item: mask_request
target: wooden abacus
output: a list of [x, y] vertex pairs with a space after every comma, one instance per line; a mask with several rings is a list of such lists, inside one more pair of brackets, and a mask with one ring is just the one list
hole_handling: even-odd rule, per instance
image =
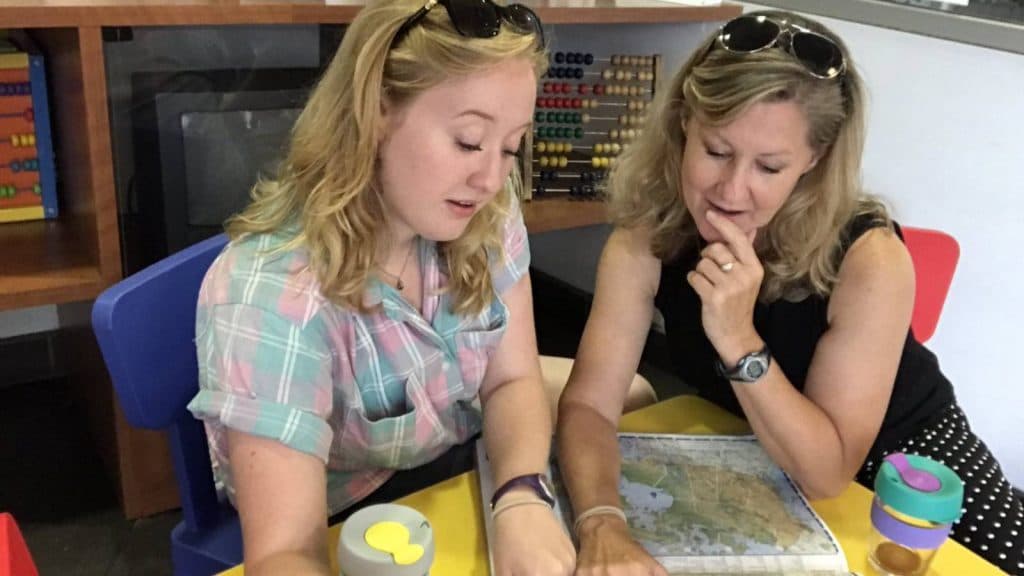
[[524, 199], [560, 196], [583, 200], [597, 199], [608, 170], [614, 165], [618, 156], [643, 127], [657, 84], [661, 62], [660, 55], [612, 55], [606, 58], [595, 57], [593, 53], [561, 52], [552, 53], [550, 68], [538, 87], [533, 131], [525, 140], [523, 157]]

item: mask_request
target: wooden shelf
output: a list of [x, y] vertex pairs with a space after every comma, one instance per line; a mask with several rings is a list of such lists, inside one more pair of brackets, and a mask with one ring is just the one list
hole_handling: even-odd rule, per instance
[[0, 310], [47, 304], [58, 304], [94, 298], [106, 287], [120, 279], [121, 271], [107, 104], [106, 80], [100, 28], [70, 28], [35, 29], [33, 36], [47, 55], [47, 61], [55, 153], [57, 167], [59, 216], [56, 220], [0, 224]]
[[59, 222], [35, 221], [0, 225], [0, 246], [5, 247], [0, 254], [0, 269], [2, 273], [0, 287], [0, 310], [32, 305], [62, 303], [94, 297], [101, 290], [101, 276], [93, 254], [75, 231]]
[[[341, 24], [351, 22], [363, 3], [346, 0], [183, 0], [4, 0], [0, 13], [0, 28], [68, 27], [77, 26], [146, 26], [268, 24]], [[736, 5], [704, 7], [690, 7], [654, 0], [636, 0], [623, 5], [615, 0], [592, 0], [589, 6], [561, 6], [561, 0], [537, 0], [524, 2], [535, 10], [545, 24], [669, 23], [723, 20], [741, 14], [742, 8]]]
[[537, 233], [608, 223], [604, 202], [593, 200], [572, 200], [565, 198], [552, 198], [550, 199], [536, 199], [523, 202], [522, 207], [525, 222], [529, 233]]

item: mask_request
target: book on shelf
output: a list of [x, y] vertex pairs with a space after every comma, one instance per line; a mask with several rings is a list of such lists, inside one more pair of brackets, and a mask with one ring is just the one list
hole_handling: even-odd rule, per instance
[[6, 222], [54, 218], [58, 216], [55, 169], [51, 133], [45, 65], [43, 56], [24, 33], [11, 31], [8, 37], [0, 38], [0, 222]]
[[[770, 458], [753, 436], [703, 436], [619, 433], [619, 443], [622, 462], [619, 486], [621, 502], [633, 537], [672, 574], [784, 574], [821, 575], [848, 574], [848, 567], [840, 544], [791, 479]], [[492, 541], [493, 527], [488, 505], [495, 488], [482, 439], [477, 444], [478, 469], [488, 542]], [[572, 535], [573, 512], [553, 454], [550, 472], [557, 496], [555, 513]]]

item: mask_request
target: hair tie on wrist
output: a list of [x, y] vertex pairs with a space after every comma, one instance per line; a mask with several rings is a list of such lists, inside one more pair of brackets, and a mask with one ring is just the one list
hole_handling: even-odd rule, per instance
[[588, 509], [577, 516], [573, 526], [574, 533], [578, 533], [582, 522], [594, 516], [607, 515], [613, 515], [619, 517], [624, 522], [628, 523], [627, 517], [622, 509], [616, 506], [600, 505]]
[[492, 520], [494, 519], [501, 513], [511, 508], [528, 505], [543, 505], [547, 507], [548, 503], [538, 498], [531, 498], [529, 499], [520, 499], [518, 500], [501, 502], [495, 506], [491, 513]]

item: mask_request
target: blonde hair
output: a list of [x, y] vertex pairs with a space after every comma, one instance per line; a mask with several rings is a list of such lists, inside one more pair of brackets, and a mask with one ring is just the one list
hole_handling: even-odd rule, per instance
[[865, 98], [861, 79], [842, 41], [821, 24], [789, 13], [768, 11], [754, 13], [794, 22], [832, 39], [842, 52], [846, 65], [845, 74], [834, 81], [812, 77], [797, 59], [779, 48], [737, 55], [716, 45], [718, 32], [711, 35], [675, 75], [670, 86], [659, 92], [642, 135], [626, 150], [609, 177], [610, 210], [615, 224], [625, 227], [642, 227], [651, 231], [651, 252], [665, 262], [673, 260], [686, 248], [701, 242], [695, 224], [680, 196], [681, 159], [686, 140], [684, 126], [691, 117], [714, 126], [726, 125], [758, 102], [794, 101], [807, 117], [809, 146], [821, 156], [815, 167], [804, 175], [770, 223], [759, 231], [756, 248], [765, 272], [759, 299], [770, 302], [780, 298], [798, 299], [810, 293], [828, 296], [835, 282], [842, 255], [843, 231], [856, 214], [868, 214], [891, 227], [885, 206], [862, 190], [860, 172], [864, 133]]
[[[480, 72], [506, 59], [523, 58], [529, 60], [539, 78], [547, 66], [547, 56], [534, 35], [522, 33], [503, 24], [497, 37], [483, 39], [463, 37], [454, 30], [444, 6], [436, 6], [395, 45], [391, 46], [398, 28], [422, 6], [422, 0], [380, 0], [367, 3], [347, 29], [340, 47], [294, 125], [287, 153], [275, 180], [260, 181], [252, 190], [253, 203], [226, 224], [231, 239], [248, 234], [273, 232], [297, 224], [296, 234], [281, 250], [304, 246], [324, 296], [334, 303], [365, 311], [363, 296], [374, 268], [378, 244], [387, 241], [377, 175], [378, 148], [382, 135], [381, 107], [383, 98], [399, 109], [444, 80]], [[460, 238], [439, 244], [442, 260], [447, 263], [455, 313], [479, 313], [494, 297], [487, 255], [501, 252], [503, 225], [522, 180], [515, 169], [501, 192], [475, 215]]]

